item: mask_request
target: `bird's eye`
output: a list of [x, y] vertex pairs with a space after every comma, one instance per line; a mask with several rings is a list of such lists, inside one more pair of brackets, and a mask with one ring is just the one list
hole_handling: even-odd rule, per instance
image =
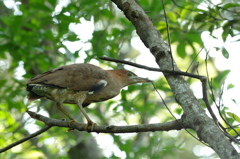
[[132, 72], [128, 72], [125, 74], [129, 77], [135, 76]]

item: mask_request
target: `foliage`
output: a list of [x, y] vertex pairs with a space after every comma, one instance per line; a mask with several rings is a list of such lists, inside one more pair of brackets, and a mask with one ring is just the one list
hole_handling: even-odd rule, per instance
[[[135, 61], [142, 53], [131, 45], [132, 39], [137, 37], [133, 26], [111, 1], [84, 0], [78, 1], [57, 1], [27, 0], [20, 3], [14, 2], [14, 8], [6, 8], [6, 1], [0, 1], [1, 12], [0, 24], [0, 119], [2, 124], [0, 128], [0, 147], [3, 147], [43, 127], [42, 123], [29, 118], [25, 111], [30, 109], [57, 119], [65, 118], [52, 102], [44, 100], [31, 104], [27, 103], [25, 85], [28, 78], [59, 66], [77, 62], [86, 62], [94, 63], [99, 62], [102, 67], [114, 69], [126, 67], [125, 66], [113, 63], [101, 61], [97, 58], [104, 56]], [[191, 149], [200, 143], [182, 131], [172, 136], [165, 132], [155, 132], [123, 135], [115, 134], [91, 134], [76, 132], [65, 133], [65, 129], [54, 127], [47, 132], [0, 155], [4, 158], [13, 158], [17, 157], [24, 158], [69, 158], [68, 152], [79, 143], [84, 143], [93, 136], [97, 141], [93, 147], [100, 147], [101, 158], [152, 158], [172, 158], [178, 156], [178, 158], [198, 158]], [[225, 43], [230, 36], [235, 37], [239, 34], [240, 28], [238, 23], [240, 3], [214, 4], [207, 1], [203, 2], [166, 0], [165, 4], [166, 13], [173, 52], [182, 71], [187, 70], [191, 62], [195, 61], [189, 71], [194, 73], [199, 72], [206, 75], [204, 57], [197, 55], [205, 43], [200, 35], [207, 30], [212, 38], [218, 38], [212, 33], [218, 29], [223, 29], [221, 37]], [[173, 119], [164, 107], [151, 85], [135, 85], [124, 89], [118, 97], [107, 102], [93, 104], [85, 109], [99, 125], [122, 124], [137, 124], [155, 122], [165, 122]], [[161, 33], [166, 41], [168, 35], [162, 6], [160, 1], [141, 0], [139, 4], [147, 13], [156, 27]], [[164, 79], [156, 73], [154, 78], [156, 86], [165, 97], [167, 104], [176, 116], [180, 116], [182, 112], [180, 106], [176, 105], [172, 93]], [[212, 93], [218, 95], [225, 79], [230, 71], [218, 71], [212, 57], [207, 58], [209, 73], [212, 79]], [[239, 123], [239, 115], [225, 110], [229, 108], [225, 106], [220, 110], [227, 113], [227, 118], [230, 123]], [[70, 112], [80, 121], [78, 109], [73, 105], [66, 105]], [[225, 59], [231, 56], [225, 46], [216, 48]], [[101, 138], [106, 139], [109, 143], [102, 147]], [[195, 83], [195, 80], [189, 79], [190, 84]], [[234, 84], [230, 84], [228, 88], [233, 88]], [[87, 27], [86, 22], [92, 23]], [[85, 153], [92, 153], [90, 149]], [[237, 133], [229, 130], [231, 134]], [[90, 28], [91, 24], [94, 29]]]

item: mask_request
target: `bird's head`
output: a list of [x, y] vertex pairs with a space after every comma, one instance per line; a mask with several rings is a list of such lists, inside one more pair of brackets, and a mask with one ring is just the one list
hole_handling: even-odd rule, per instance
[[137, 75], [130, 71], [126, 70], [111, 70], [111, 73], [114, 74], [115, 78], [117, 78], [116, 80], [120, 81], [123, 86], [126, 86], [138, 83], [145, 83], [150, 82], [152, 81], [146, 78], [138, 77]]

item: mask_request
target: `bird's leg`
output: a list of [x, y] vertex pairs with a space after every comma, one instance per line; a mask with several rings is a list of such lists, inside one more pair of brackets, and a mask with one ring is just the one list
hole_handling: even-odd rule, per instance
[[[57, 103], [57, 105], [58, 109], [66, 115], [66, 116], [71, 120], [69, 121], [68, 122], [69, 127], [72, 122], [77, 122], [69, 113], [64, 110], [60, 103]], [[73, 130], [75, 130], [71, 128], [70, 130], [69, 128], [67, 132], [69, 132]]]
[[58, 109], [62, 112], [71, 120], [76, 121], [69, 113], [64, 110], [60, 103], [57, 103], [57, 105]]
[[94, 125], [98, 125], [92, 121], [89, 117], [86, 112], [83, 108], [82, 106], [82, 102], [79, 100], [78, 99], [77, 105], [80, 110], [86, 119], [88, 123], [87, 122], [86, 131], [89, 125], [90, 126], [91, 125], [92, 126], [91, 131], [93, 130]]

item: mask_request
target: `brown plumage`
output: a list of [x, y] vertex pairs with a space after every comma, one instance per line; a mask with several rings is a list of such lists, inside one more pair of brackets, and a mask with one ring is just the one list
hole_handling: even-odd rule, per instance
[[71, 65], [63, 66], [46, 72], [38, 75], [28, 80], [27, 85], [27, 91], [29, 91], [28, 99], [31, 101], [44, 97], [51, 100], [56, 102], [59, 109], [70, 119], [75, 121], [76, 120], [64, 110], [61, 105], [62, 103], [77, 104], [79, 108], [88, 121], [88, 125], [94, 125], [94, 124], [87, 115], [83, 108], [93, 102], [98, 102], [107, 100], [114, 97], [119, 94], [121, 89], [126, 86], [137, 83], [141, 83], [150, 82], [150, 80], [136, 76], [135, 74], [129, 71], [125, 70], [104, 70], [97, 66], [89, 64], [73, 64]]

